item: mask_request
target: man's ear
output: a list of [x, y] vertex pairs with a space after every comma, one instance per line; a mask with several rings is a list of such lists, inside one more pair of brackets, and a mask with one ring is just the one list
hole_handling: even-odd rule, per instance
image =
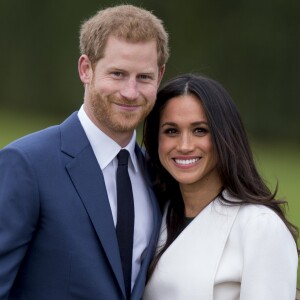
[[158, 76], [158, 86], [159, 86], [164, 74], [165, 70], [165, 63], [162, 67], [161, 65]]
[[81, 55], [78, 62], [78, 68], [79, 76], [83, 84], [88, 84], [92, 81], [93, 73], [92, 65], [87, 55]]

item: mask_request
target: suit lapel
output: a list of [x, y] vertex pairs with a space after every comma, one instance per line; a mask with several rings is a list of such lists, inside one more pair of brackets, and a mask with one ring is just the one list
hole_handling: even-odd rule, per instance
[[[108, 198], [103, 175], [97, 161], [90, 144], [75, 112], [61, 125], [62, 145], [61, 151], [69, 156], [66, 162], [66, 169], [78, 193], [89, 216], [101, 243], [125, 298], [125, 290], [120, 257], [118, 249], [118, 244], [114, 225]], [[146, 174], [145, 160], [140, 148], [136, 145], [135, 151], [143, 173], [144, 173], [153, 210], [153, 220], [154, 228], [150, 240], [148, 248], [142, 263], [140, 271], [135, 283], [132, 294], [132, 299], [140, 299], [142, 294], [146, 279], [147, 269], [154, 253], [159, 231], [161, 220], [161, 215], [156, 198], [150, 186], [150, 181]]]
[[150, 200], [152, 205], [153, 215], [153, 230], [150, 239], [146, 254], [142, 261], [140, 271], [136, 279], [134, 287], [132, 293], [132, 299], [141, 299], [146, 280], [148, 268], [151, 260], [152, 260], [155, 251], [158, 238], [161, 221], [162, 217], [156, 197], [152, 189], [150, 179], [148, 175], [145, 158], [140, 148], [136, 145], [135, 151], [137, 156], [138, 162], [141, 167], [141, 172], [142, 170], [144, 176], [148, 191]]
[[90, 144], [78, 119], [77, 115], [73, 114], [70, 118], [65, 121], [61, 126], [62, 138], [62, 151], [72, 157], [66, 165], [67, 170], [76, 190], [78, 193], [89, 216], [102, 245], [108, 259], [114, 272], [118, 282], [124, 294], [125, 294], [121, 263], [115, 229], [106, 189], [103, 175]]

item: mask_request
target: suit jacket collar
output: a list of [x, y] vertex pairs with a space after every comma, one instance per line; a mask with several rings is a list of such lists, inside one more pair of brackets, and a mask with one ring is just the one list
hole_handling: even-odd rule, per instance
[[90, 144], [82, 127], [77, 116], [77, 112], [75, 112], [70, 116], [60, 125], [61, 133], [61, 150], [66, 154], [72, 157], [74, 157], [79, 153], [85, 148], [90, 146]]
[[61, 148], [64, 153], [72, 157], [66, 165], [67, 171], [78, 193], [89, 216], [102, 245], [120, 286], [124, 290], [121, 262], [118, 249], [118, 244], [110, 207], [105, 185], [104, 178], [93, 151], [83, 129], [75, 112], [66, 120], [61, 125]]
[[[125, 289], [123, 279], [121, 263], [116, 234], [103, 175], [90, 144], [77, 116], [77, 111], [61, 124], [61, 150], [70, 157], [66, 165], [66, 169], [78, 193], [89, 216], [105, 252], [121, 289], [125, 296]], [[148, 190], [152, 204], [153, 212], [154, 229], [150, 241], [148, 249], [142, 263], [140, 272], [136, 280], [132, 295], [132, 299], [136, 299], [141, 298], [142, 291], [146, 278], [147, 269], [153, 254], [158, 236], [160, 222], [161, 218], [158, 206], [153, 192], [149, 185]], [[147, 177], [144, 157], [140, 148], [136, 144], [135, 150], [139, 164]]]

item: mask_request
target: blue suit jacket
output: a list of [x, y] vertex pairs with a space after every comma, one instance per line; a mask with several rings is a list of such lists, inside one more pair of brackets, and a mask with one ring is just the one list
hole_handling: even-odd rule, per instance
[[[0, 299], [57, 300], [77, 299], [98, 300], [114, 300], [125, 299], [125, 290], [122, 277], [122, 271], [115, 229], [102, 173], [89, 142], [79, 121], [76, 112], [58, 126], [54, 126], [15, 141], [0, 151]], [[148, 248], [143, 255], [141, 269], [134, 286], [131, 299], [135, 300], [141, 298], [145, 284], [147, 269], [153, 255], [160, 225], [161, 217], [154, 194], [149, 185], [149, 193], [153, 208], [154, 228]], [[137, 145], [136, 151], [141, 167], [146, 168], [142, 152]]]

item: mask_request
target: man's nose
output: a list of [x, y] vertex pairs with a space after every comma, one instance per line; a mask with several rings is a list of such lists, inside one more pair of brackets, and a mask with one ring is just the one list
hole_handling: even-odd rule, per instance
[[124, 85], [121, 90], [120, 93], [122, 96], [123, 97], [130, 100], [135, 100], [138, 96], [139, 95], [137, 82], [136, 81], [135, 79], [130, 79], [125, 82], [124, 81]]

